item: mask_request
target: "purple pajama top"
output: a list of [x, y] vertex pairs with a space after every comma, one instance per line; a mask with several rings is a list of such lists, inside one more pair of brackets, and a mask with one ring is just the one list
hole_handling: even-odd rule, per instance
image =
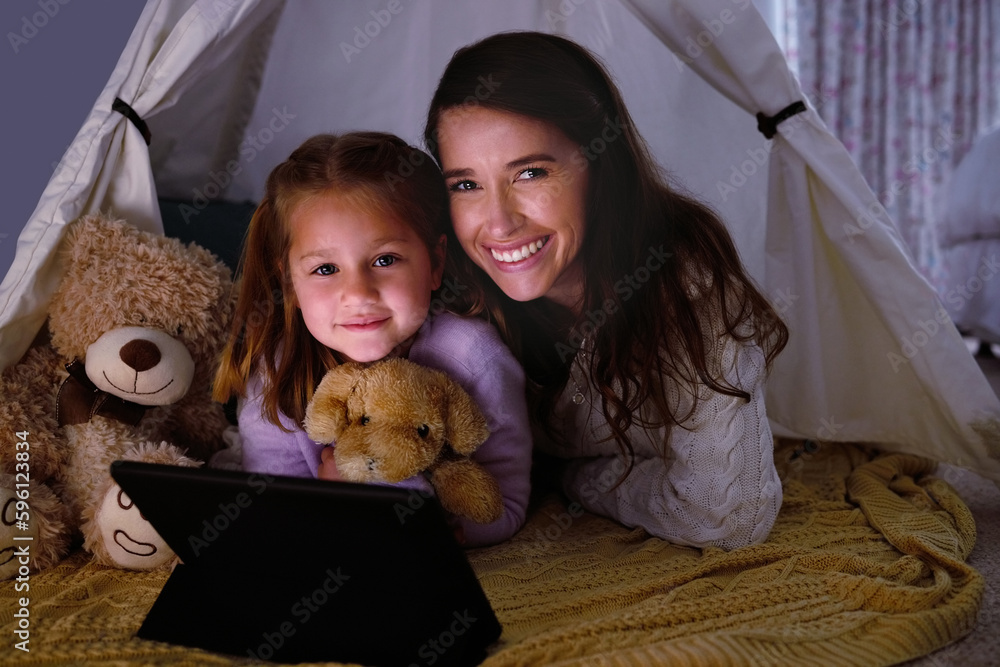
[[[428, 318], [417, 334], [408, 355], [410, 361], [446, 373], [472, 397], [485, 415], [491, 435], [471, 456], [497, 479], [503, 498], [504, 514], [491, 524], [479, 524], [463, 518], [456, 519], [463, 529], [466, 548], [499, 543], [511, 537], [524, 523], [529, 496], [532, 438], [524, 392], [525, 380], [523, 370], [492, 326], [484, 321], [444, 313]], [[246, 399], [240, 402], [238, 420], [242, 443], [243, 469], [252, 472], [303, 477], [317, 477], [323, 445], [310, 439], [299, 424], [295, 424], [284, 414], [279, 415], [283, 425], [292, 430], [288, 433], [262, 417], [259, 375], [248, 382]], [[429, 483], [421, 475], [399, 484], [430, 491]]]

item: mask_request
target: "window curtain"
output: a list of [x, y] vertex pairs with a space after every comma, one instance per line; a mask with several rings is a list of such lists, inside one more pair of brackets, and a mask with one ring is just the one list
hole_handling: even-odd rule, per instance
[[[949, 176], [977, 138], [1000, 122], [1000, 4], [992, 0], [786, 0], [784, 46], [803, 88], [834, 135], [841, 140], [898, 229], [922, 274], [943, 294], [950, 281], [940, 260], [939, 227]], [[872, 217], [869, 211], [856, 211], [858, 233], [862, 233]]]

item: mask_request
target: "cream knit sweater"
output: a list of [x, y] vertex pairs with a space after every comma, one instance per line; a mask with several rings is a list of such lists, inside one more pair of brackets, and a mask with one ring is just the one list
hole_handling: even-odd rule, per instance
[[[651, 534], [681, 545], [730, 549], [763, 541], [771, 530], [781, 505], [782, 491], [773, 458], [773, 440], [764, 405], [765, 360], [759, 347], [740, 344], [726, 336], [717, 348], [727, 381], [751, 394], [750, 401], [712, 391], [700, 384], [696, 410], [681, 426], [649, 428], [634, 424], [628, 433], [635, 453], [635, 467], [621, 485], [614, 486], [626, 466], [601, 410], [599, 395], [587, 382], [585, 353], [578, 354], [565, 389], [556, 402], [553, 422], [562, 445], [538, 433], [535, 445], [554, 456], [572, 458], [564, 480], [565, 493], [589, 511], [610, 517], [630, 527], [640, 526]], [[685, 414], [692, 398], [674, 386], [667, 388], [669, 400]], [[642, 414], [643, 421], [651, 420], [652, 414]], [[668, 458], [663, 458], [665, 440]]]

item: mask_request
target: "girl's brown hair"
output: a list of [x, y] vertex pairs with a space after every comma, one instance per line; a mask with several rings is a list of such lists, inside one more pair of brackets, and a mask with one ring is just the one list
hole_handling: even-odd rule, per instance
[[[452, 232], [447, 246], [460, 280], [474, 286], [465, 313], [486, 313], [526, 367], [535, 417], [544, 424], [556, 397], [568, 381], [569, 367], [584, 336], [588, 338], [587, 372], [602, 396], [602, 410], [631, 471], [634, 453], [626, 431], [634, 424], [671, 426], [682, 422], [696, 409], [696, 383], [703, 383], [716, 391], [750, 400], [749, 392], [726, 381], [720, 347], [727, 337], [761, 346], [768, 368], [787, 341], [787, 328], [743, 268], [736, 247], [720, 218], [705, 205], [669, 186], [635, 127], [618, 90], [598, 60], [581, 46], [558, 36], [530, 31], [497, 34], [457, 51], [442, 76], [429, 108], [424, 139], [437, 159], [438, 124], [444, 111], [480, 107], [522, 115], [551, 123], [580, 146], [588, 177], [584, 242], [581, 249], [584, 287], [583, 306], [576, 315], [543, 298], [521, 304], [505, 296], [487, 275], [466, 258]], [[666, 395], [669, 383], [691, 395], [684, 408]], [[655, 425], [640, 418], [640, 407], [651, 402], [659, 416]], [[632, 290], [627, 277], [649, 277]]]
[[301, 424], [308, 401], [325, 372], [339, 363], [336, 354], [310, 336], [297, 305], [287, 265], [290, 244], [289, 217], [298, 205], [315, 196], [331, 193], [344, 197], [367, 212], [397, 219], [413, 228], [426, 245], [433, 262], [438, 255], [435, 251], [441, 236], [449, 227], [445, 186], [438, 168], [427, 154], [392, 135], [378, 132], [356, 132], [340, 135], [318, 135], [307, 140], [269, 174], [263, 199], [251, 219], [237, 276], [239, 293], [234, 320], [215, 381], [214, 399], [224, 402], [234, 395], [245, 396], [248, 379], [255, 373], [261, 374], [263, 417], [281, 427], [279, 412]]

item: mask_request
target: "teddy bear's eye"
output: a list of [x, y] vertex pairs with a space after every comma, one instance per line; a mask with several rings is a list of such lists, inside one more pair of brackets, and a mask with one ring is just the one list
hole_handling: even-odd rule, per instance
[[10, 498], [5, 504], [2, 511], [0, 514], [0, 521], [7, 526], [14, 526], [15, 522], [15, 507], [16, 503], [14, 498]]
[[426, 438], [429, 433], [429, 429], [428, 425], [424, 424], [417, 428], [417, 432], [420, 438]]
[[124, 491], [120, 489], [117, 496], [117, 502], [120, 508], [126, 510], [130, 509], [134, 504]]
[[176, 328], [175, 332], [175, 336], [180, 336], [183, 332], [183, 326], [179, 324]]
[[367, 415], [363, 415], [360, 420], [360, 424], [363, 426], [369, 423], [370, 419]]

